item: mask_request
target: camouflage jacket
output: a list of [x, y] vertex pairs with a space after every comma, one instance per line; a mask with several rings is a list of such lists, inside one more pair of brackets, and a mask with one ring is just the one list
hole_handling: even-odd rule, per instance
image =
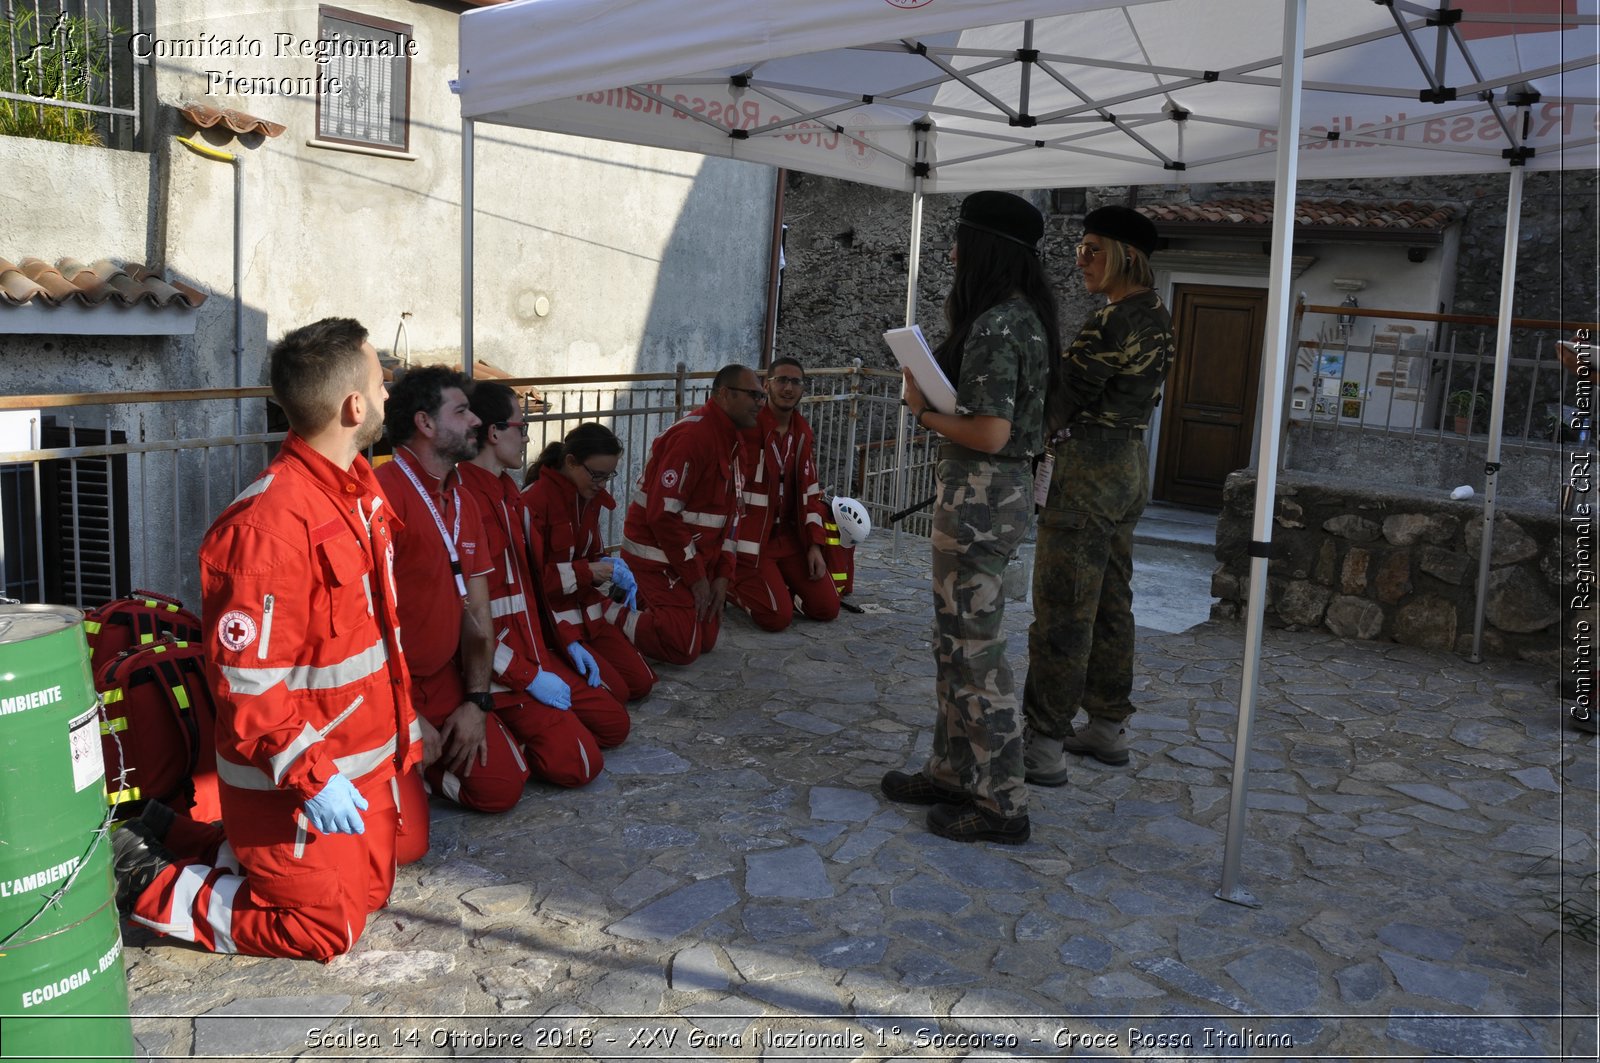
[[1030, 458], [1043, 450], [1043, 418], [1048, 355], [1043, 328], [1031, 305], [1019, 295], [988, 309], [973, 323], [964, 345], [955, 411], [959, 414], [996, 416], [1011, 421], [1012, 427], [1007, 443], [995, 456], [1005, 458]]
[[1050, 398], [1047, 421], [1050, 434], [1073, 423], [1145, 429], [1175, 353], [1171, 318], [1156, 292], [1145, 291], [1099, 309], [1090, 317], [1063, 355], [1061, 379]]

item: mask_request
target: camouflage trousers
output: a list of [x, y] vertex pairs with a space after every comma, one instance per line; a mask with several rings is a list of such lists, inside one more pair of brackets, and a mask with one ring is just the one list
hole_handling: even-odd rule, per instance
[[1047, 503], [1040, 513], [1034, 561], [1033, 592], [1034, 618], [1029, 630], [1029, 666], [1024, 688], [1024, 715], [1029, 728], [1050, 738], [1073, 735], [1071, 721], [1080, 706], [1091, 716], [1120, 721], [1131, 715], [1135, 627], [1132, 609], [1132, 536], [1148, 497], [1148, 448], [1142, 440], [1089, 439], [1070, 439], [1057, 445]]
[[973, 794], [978, 804], [1009, 818], [1027, 812], [1022, 729], [1014, 678], [1006, 655], [1007, 641], [1002, 629], [1004, 602], [1003, 573], [1029, 528], [1032, 512], [1030, 467], [1026, 461], [939, 460], [932, 532], [933, 630], [938, 708], [931, 755], [925, 770], [930, 778]]

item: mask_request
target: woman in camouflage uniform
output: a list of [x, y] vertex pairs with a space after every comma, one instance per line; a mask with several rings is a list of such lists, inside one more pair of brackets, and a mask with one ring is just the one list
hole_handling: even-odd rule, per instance
[[[1076, 257], [1088, 292], [1105, 296], [1106, 305], [1091, 316], [1062, 357], [1052, 361], [1046, 423], [1050, 440], [1048, 494], [1039, 516], [1034, 575], [1034, 619], [1029, 632], [1029, 665], [1023, 701], [1028, 733], [1026, 762], [1028, 782], [1055, 787], [1068, 781], [1064, 750], [1117, 766], [1129, 762], [1126, 721], [1132, 713], [1134, 622], [1132, 610], [1132, 535], [1149, 493], [1149, 456], [1144, 436], [1173, 356], [1172, 321], [1156, 292], [1149, 258], [1159, 239], [1154, 225], [1135, 209], [1109, 205], [1087, 214]], [[1075, 733], [1071, 721], [1080, 705], [1090, 721]]]
[[1022, 723], [1003, 630], [1003, 571], [1029, 528], [1033, 509], [1031, 478], [1033, 457], [1042, 449], [1044, 400], [1049, 361], [1060, 345], [1052, 286], [1038, 258], [1037, 245], [1043, 234], [1043, 216], [1027, 201], [1005, 192], [978, 192], [964, 199], [952, 257], [956, 275], [944, 308], [950, 333], [934, 354], [957, 391], [954, 413], [933, 411], [907, 372], [904, 398], [919, 425], [943, 437], [936, 473], [938, 490], [933, 514], [932, 565], [938, 713], [930, 758], [920, 773], [890, 772], [881, 780], [884, 793], [895, 801], [932, 805], [927, 824], [934, 833], [961, 841], [987, 840], [1016, 844], [1029, 840]]

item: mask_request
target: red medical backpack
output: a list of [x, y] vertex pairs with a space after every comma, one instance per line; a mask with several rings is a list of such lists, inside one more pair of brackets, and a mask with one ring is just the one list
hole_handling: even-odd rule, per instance
[[134, 590], [131, 597], [117, 599], [88, 611], [85, 616], [85, 632], [91, 653], [91, 671], [97, 676], [109, 660], [129, 648], [152, 644], [165, 633], [182, 642], [199, 643], [202, 634], [201, 623], [197, 616], [183, 607], [178, 599], [149, 590]]
[[144, 801], [155, 799], [204, 823], [221, 817], [217, 794], [215, 747], [215, 712], [206, 677], [203, 650], [199, 644], [161, 635], [151, 642], [128, 648], [103, 663], [95, 676], [104, 707], [101, 729], [109, 801], [119, 819], [138, 813]]

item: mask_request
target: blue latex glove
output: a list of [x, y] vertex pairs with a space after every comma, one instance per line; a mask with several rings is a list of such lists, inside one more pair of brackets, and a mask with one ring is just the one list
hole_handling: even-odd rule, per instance
[[612, 582], [625, 593], [624, 602], [631, 611], [637, 609], [637, 584], [635, 579], [620, 553], [611, 559], [612, 565]]
[[566, 649], [576, 669], [580, 675], [586, 678], [588, 686], [595, 687], [601, 685], [602, 679], [596, 662], [591, 653], [578, 641], [573, 641], [567, 645]]
[[369, 803], [343, 773], [331, 777], [320, 792], [306, 802], [303, 807], [306, 816], [312, 827], [322, 834], [364, 834], [364, 822], [359, 812], [368, 808]]
[[541, 670], [527, 688], [527, 692], [540, 702], [550, 707], [561, 710], [569, 710], [571, 705], [571, 691], [566, 682], [549, 671]]

